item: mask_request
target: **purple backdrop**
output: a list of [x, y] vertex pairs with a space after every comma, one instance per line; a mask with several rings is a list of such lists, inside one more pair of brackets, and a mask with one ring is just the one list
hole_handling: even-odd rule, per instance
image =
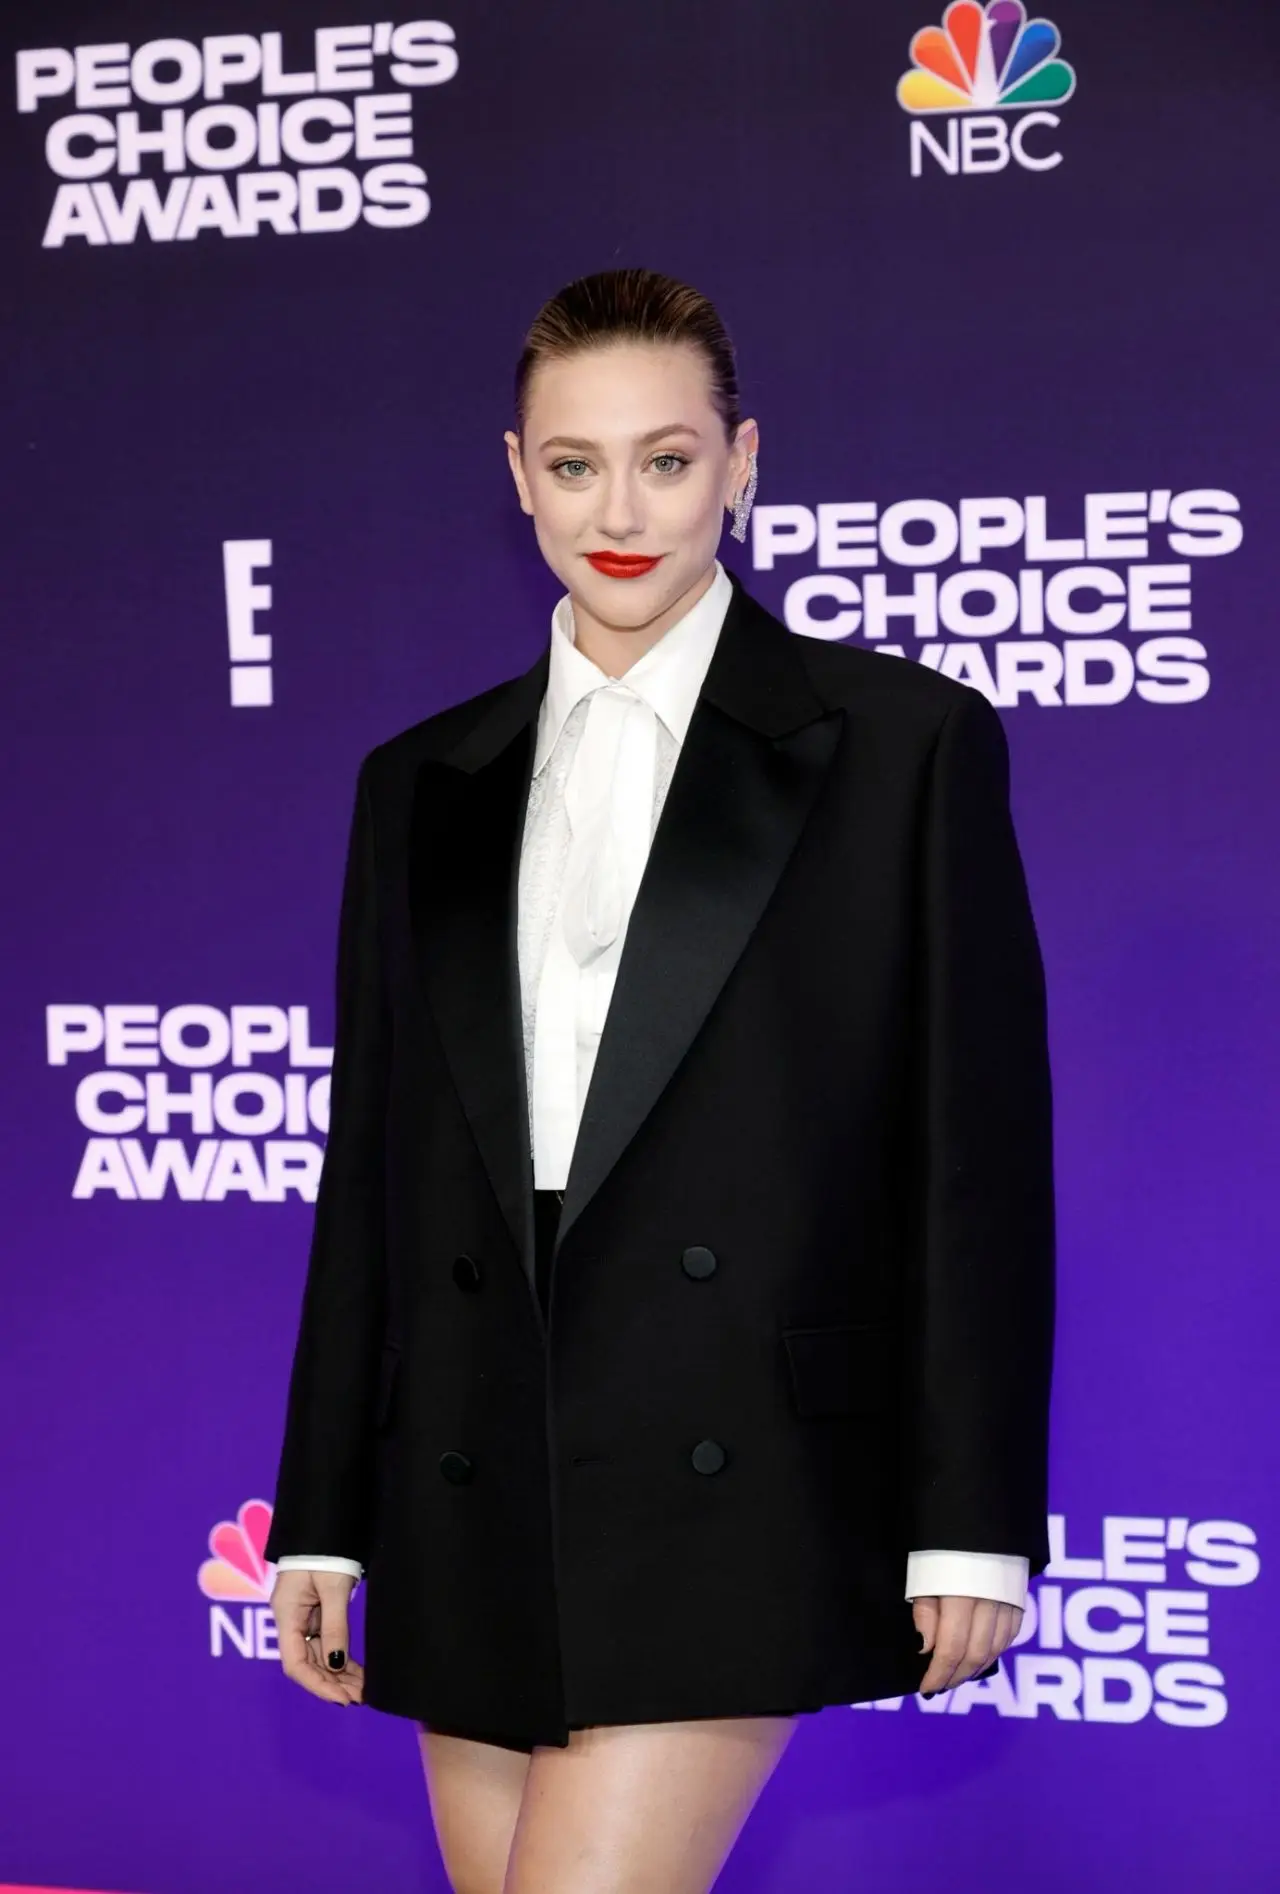
[[1015, 807], [1048, 967], [1057, 1104], [1062, 1299], [1052, 1488], [1056, 1555], [999, 1678], [939, 1698], [830, 1710], [803, 1725], [722, 1879], [729, 1892], [1007, 1886], [1261, 1890], [1275, 1886], [1274, 1824], [1263, 1777], [1269, 1721], [1267, 1549], [1278, 1489], [1270, 1378], [1275, 1342], [1275, 592], [1275, 16], [1246, 0], [1158, 6], [1066, 0], [1019, 41], [1020, 9], [919, 6], [658, 0], [642, 9], [459, 0], [445, 22], [353, 20], [346, 6], [139, 0], [129, 7], [53, 5], [3, 29], [11, 84], [3, 113], [6, 699], [4, 1015], [8, 1292], [0, 1348], [11, 1591], [0, 1880], [154, 1894], [443, 1888], [411, 1724], [371, 1714], [343, 1720], [281, 1678], [261, 1558], [324, 1129], [337, 897], [354, 768], [373, 742], [533, 661], [557, 594], [512, 499], [501, 442], [518, 342], [538, 302], [573, 274], [627, 260], [688, 277], [721, 303], [762, 432], [760, 504], [737, 569], [798, 634], [877, 642], [888, 660], [936, 663], [995, 698], [1011, 735]]

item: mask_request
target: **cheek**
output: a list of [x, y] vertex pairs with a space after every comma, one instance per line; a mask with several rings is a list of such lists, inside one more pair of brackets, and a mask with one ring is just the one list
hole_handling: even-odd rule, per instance
[[550, 492], [539, 482], [529, 488], [534, 510], [532, 522], [537, 543], [544, 559], [552, 570], [567, 581], [567, 574], [584, 529], [582, 515], [581, 496], [567, 493], [558, 487]]
[[530, 483], [530, 495], [538, 525], [549, 537], [557, 537], [576, 528], [582, 514], [582, 495], [543, 478]]
[[676, 529], [682, 527], [690, 535], [698, 534], [717, 522], [721, 504], [719, 486], [714, 475], [700, 471], [659, 494], [657, 501], [666, 520]]
[[533, 507], [533, 524], [539, 543], [545, 546], [554, 545], [563, 533], [563, 527], [555, 508], [548, 506], [541, 495], [535, 491], [531, 495]]

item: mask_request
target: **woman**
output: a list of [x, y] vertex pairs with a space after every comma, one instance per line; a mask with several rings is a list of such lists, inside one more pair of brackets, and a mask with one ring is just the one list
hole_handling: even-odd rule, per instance
[[[565, 593], [534, 666], [380, 744], [360, 770], [341, 914], [331, 1118], [268, 1551], [285, 1672], [315, 1694], [416, 1719], [437, 1835], [454, 1888], [472, 1894], [698, 1894], [710, 1885], [803, 1712], [987, 1676], [1019, 1630], [1028, 1577], [1044, 1570], [1054, 1242], [1050, 1091], [1042, 965], [1008, 801], [1008, 754], [1000, 717], [980, 694], [918, 665], [792, 635], [729, 577], [715, 556], [727, 509], [741, 538], [755, 485], [758, 427], [740, 416], [732, 349], [714, 308], [693, 289], [646, 271], [620, 269], [570, 284], [539, 313], [521, 357], [508, 453], [519, 500]], [[348, 1596], [368, 1570], [365, 1668], [348, 1656]]]

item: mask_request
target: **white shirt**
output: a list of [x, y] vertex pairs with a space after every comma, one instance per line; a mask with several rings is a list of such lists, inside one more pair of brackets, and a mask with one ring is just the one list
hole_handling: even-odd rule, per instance
[[[553, 613], [548, 683], [539, 715], [519, 874], [518, 952], [535, 1189], [564, 1187], [635, 897], [676, 762], [732, 597], [732, 583], [717, 560], [714, 582], [696, 603], [618, 679], [611, 678], [577, 647], [571, 602], [566, 594]], [[1025, 1606], [1029, 1568], [1025, 1556], [926, 1549], [908, 1555], [905, 1596], [958, 1594]], [[363, 1568], [355, 1561], [329, 1556], [287, 1555], [276, 1567], [345, 1571], [359, 1580]]]

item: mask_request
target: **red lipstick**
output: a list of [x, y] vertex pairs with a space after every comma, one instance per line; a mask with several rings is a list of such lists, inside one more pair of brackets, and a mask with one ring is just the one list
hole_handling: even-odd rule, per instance
[[605, 576], [624, 579], [635, 578], [648, 573], [659, 563], [660, 556], [627, 555], [611, 551], [599, 551], [586, 554], [589, 563]]

